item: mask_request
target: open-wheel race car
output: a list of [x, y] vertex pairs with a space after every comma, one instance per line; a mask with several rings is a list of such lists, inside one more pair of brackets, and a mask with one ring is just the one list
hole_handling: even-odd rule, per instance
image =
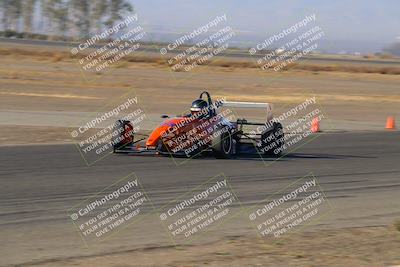
[[[212, 153], [217, 158], [231, 158], [242, 153], [257, 153], [268, 156], [277, 156], [281, 155], [284, 145], [284, 135], [282, 125], [278, 122], [272, 121], [272, 106], [267, 103], [233, 102], [229, 102], [222, 99], [213, 102], [209, 93], [205, 91], [200, 94], [199, 98], [192, 102], [189, 114], [171, 118], [166, 115], [161, 116], [165, 119], [157, 128], [155, 128], [147, 138], [137, 138], [133, 130], [134, 128], [131, 122], [126, 120], [119, 120], [116, 125], [118, 125], [120, 134], [118, 141], [114, 143], [114, 153], [141, 154], [151, 154], [192, 157], [202, 154]], [[255, 108], [265, 108], [267, 114], [265, 123], [255, 122], [249, 122], [245, 119], [237, 119], [229, 109], [229, 107]], [[256, 126], [257, 130], [245, 130]]]

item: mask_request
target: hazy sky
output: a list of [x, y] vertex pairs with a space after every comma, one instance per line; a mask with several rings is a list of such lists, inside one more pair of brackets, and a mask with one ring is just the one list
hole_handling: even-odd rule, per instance
[[154, 29], [166, 31], [189, 31], [207, 22], [218, 15], [227, 14], [228, 18], [228, 24], [236, 31], [241, 31], [245, 34], [265, 36], [278, 32], [295, 23], [308, 15], [315, 13], [317, 18], [317, 23], [324, 31], [327, 40], [334, 40], [363, 42], [380, 46], [384, 46], [389, 43], [395, 42], [400, 35], [400, 0], [304, 0], [293, 1], [285, 0], [274, 1], [260, 0], [250, 0], [246, 1], [230, 0], [130, 0], [135, 6], [141, 22], [149, 29]]

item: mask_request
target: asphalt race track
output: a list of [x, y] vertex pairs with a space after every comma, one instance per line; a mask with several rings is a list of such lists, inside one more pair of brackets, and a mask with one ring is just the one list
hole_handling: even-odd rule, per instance
[[[217, 160], [211, 157], [193, 159], [180, 166], [176, 166], [170, 157], [148, 157], [117, 155], [111, 155], [91, 166], [85, 165], [75, 146], [63, 144], [55, 145], [0, 146], [0, 177], [1, 181], [0, 194], [0, 235], [3, 241], [0, 259], [0, 263], [15, 264], [92, 254], [119, 250], [135, 244], [135, 238], [124, 239], [122, 236], [118, 241], [96, 246], [90, 251], [82, 250], [82, 245], [67, 215], [66, 210], [125, 176], [133, 172], [137, 175], [156, 209], [196, 187], [217, 174], [222, 173], [226, 175], [242, 204], [248, 206], [264, 199], [292, 182], [309, 173], [314, 174], [334, 208], [330, 215], [321, 222], [320, 227], [347, 227], [390, 224], [400, 216], [398, 205], [400, 201], [400, 132], [362, 132], [326, 133], [277, 161], [270, 159], [261, 160], [258, 156], [226, 160]], [[249, 231], [238, 219], [235, 226], [235, 233]], [[15, 248], [21, 244], [20, 253], [14, 254]], [[156, 236], [159, 230], [154, 228], [150, 231]], [[148, 243], [156, 242], [149, 234]]]

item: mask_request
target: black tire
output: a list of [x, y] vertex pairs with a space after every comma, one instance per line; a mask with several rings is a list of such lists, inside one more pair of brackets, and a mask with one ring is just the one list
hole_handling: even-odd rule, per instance
[[219, 159], [227, 159], [232, 157], [234, 149], [234, 144], [233, 137], [228, 128], [221, 128], [218, 130], [222, 133], [217, 136], [217, 137], [212, 139], [212, 148], [214, 156]]
[[[113, 153], [114, 153], [119, 149], [123, 149], [127, 146], [132, 144], [134, 141], [134, 137], [135, 139], [133, 132], [131, 132], [127, 135], [125, 137], [125, 129], [130, 126], [133, 130], [133, 126], [132, 126], [130, 121], [124, 120], [118, 120], [114, 129], [120, 132], [119, 135], [114, 137], [115, 138], [112, 142], [114, 143], [113, 148]], [[127, 143], [126, 139], [130, 139]]]
[[281, 124], [276, 122], [274, 122], [273, 127], [273, 129], [262, 134], [261, 139], [261, 150], [265, 156], [279, 157], [282, 155], [284, 146], [284, 137], [283, 128]]
[[168, 150], [165, 145], [161, 137], [160, 140], [159, 140], [156, 148], [156, 152], [160, 153], [161, 155], [169, 153], [168, 152]]

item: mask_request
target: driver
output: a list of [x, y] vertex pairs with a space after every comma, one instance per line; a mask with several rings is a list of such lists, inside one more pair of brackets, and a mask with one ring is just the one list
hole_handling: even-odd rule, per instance
[[207, 117], [209, 112], [207, 111], [208, 105], [208, 104], [205, 100], [201, 99], [196, 99], [198, 100], [193, 101], [190, 109], [191, 113], [192, 116], [196, 116], [198, 118], [203, 118]]

